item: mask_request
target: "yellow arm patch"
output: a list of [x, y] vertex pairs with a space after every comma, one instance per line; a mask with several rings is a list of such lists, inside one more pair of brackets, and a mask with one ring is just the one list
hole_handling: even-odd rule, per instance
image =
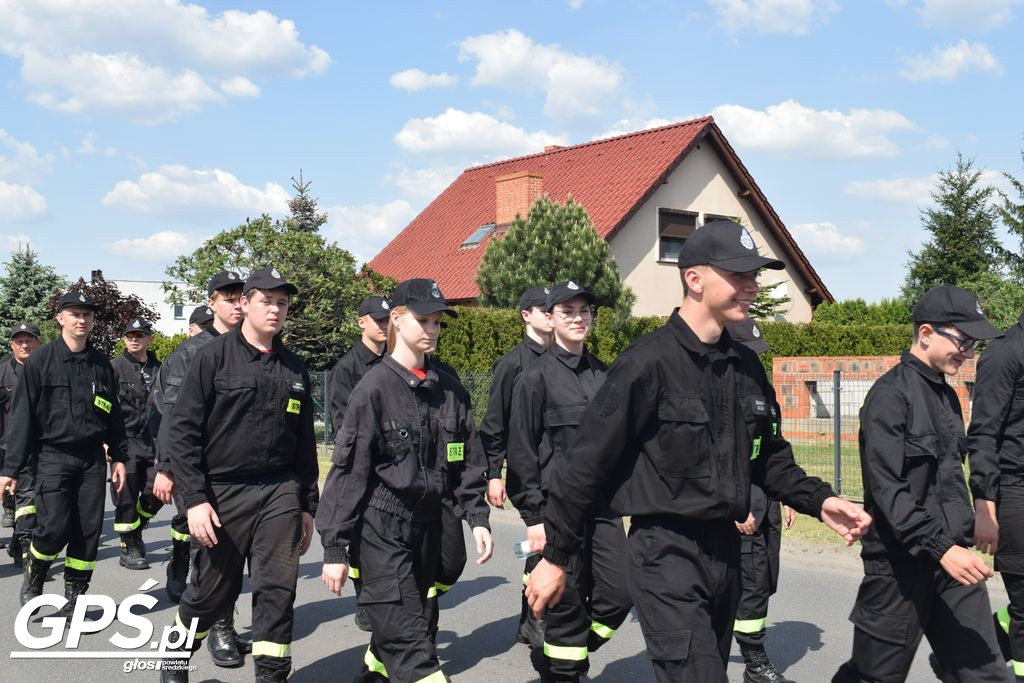
[[288, 413], [299, 414], [301, 410], [301, 401], [297, 399], [288, 399], [287, 411]]

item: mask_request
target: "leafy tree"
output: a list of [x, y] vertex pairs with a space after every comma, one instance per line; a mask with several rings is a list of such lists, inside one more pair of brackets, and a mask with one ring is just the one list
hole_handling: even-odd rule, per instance
[[289, 204], [293, 212], [287, 219], [275, 221], [265, 215], [219, 233], [207, 241], [191, 254], [181, 256], [165, 271], [174, 280], [187, 283], [183, 292], [167, 282], [163, 286], [175, 302], [205, 299], [206, 284], [212, 275], [225, 269], [237, 272], [244, 278], [257, 269], [273, 265], [298, 288], [299, 294], [292, 300], [283, 337], [291, 349], [302, 356], [311, 369], [324, 369], [332, 366], [345, 350], [358, 340], [360, 332], [356, 321], [359, 301], [373, 294], [389, 295], [395, 283], [364, 266], [358, 270], [354, 256], [334, 243], [328, 244], [317, 229], [326, 221], [326, 214], [317, 213], [316, 200], [307, 195], [309, 184], [303, 181], [293, 183], [298, 194]]
[[67, 286], [67, 281], [52, 268], [39, 262], [37, 253], [29, 245], [12, 252], [9, 260], [5, 263], [6, 271], [0, 278], [0, 330], [7, 330], [15, 323], [27, 321], [42, 325], [50, 315], [49, 301], [53, 293]]
[[908, 272], [902, 288], [902, 297], [911, 305], [929, 288], [944, 283], [960, 285], [973, 275], [985, 272], [999, 272], [1007, 256], [997, 238], [994, 211], [989, 204], [994, 191], [992, 187], [981, 185], [981, 170], [975, 168], [973, 159], [965, 159], [959, 152], [954, 167], [939, 173], [938, 187], [931, 193], [937, 207], [922, 211], [922, 225], [932, 236], [918, 253], [909, 252]]
[[974, 274], [958, 285], [978, 296], [981, 305], [986, 315], [994, 325], [1004, 330], [1016, 323], [1024, 309], [1024, 285], [990, 271], [985, 271]]
[[[1008, 173], [1003, 173], [1018, 197], [1016, 202], [1000, 190], [999, 192], [1002, 202], [995, 207], [996, 214], [1006, 227], [1010, 233], [1018, 238], [1020, 246], [1020, 253], [1011, 253], [1007, 255], [1011, 274], [1017, 282], [1024, 282], [1024, 230], [1024, 182]], [[1022, 163], [1024, 161], [1024, 148], [1021, 152]]]
[[[100, 271], [94, 271], [91, 281], [87, 282], [82, 277], [68, 288], [69, 291], [82, 292], [97, 304], [94, 327], [89, 339], [97, 349], [109, 356], [113, 355], [118, 342], [122, 338], [125, 328], [132, 319], [137, 317], [154, 323], [159, 317], [157, 313], [148, 308], [140, 298], [134, 295], [123, 295], [115, 284], [105, 280]], [[65, 292], [58, 292], [51, 297], [48, 306], [51, 317], [56, 314], [59, 301]]]
[[910, 324], [911, 318], [910, 309], [902, 299], [883, 299], [876, 303], [867, 303], [861, 298], [842, 301], [838, 301], [832, 304], [822, 303], [816, 308], [813, 318], [814, 322], [821, 323], [844, 325], [877, 325]]
[[600, 306], [614, 308], [621, 318], [627, 318], [635, 298], [631, 290], [624, 285], [608, 244], [595, 230], [585, 210], [569, 196], [563, 206], [544, 195], [534, 203], [525, 219], [518, 215], [502, 238], [491, 240], [477, 270], [477, 281], [483, 306], [514, 308], [523, 290], [531, 286], [572, 280], [594, 293]]
[[789, 308], [788, 304], [792, 302], [792, 298], [785, 294], [776, 295], [775, 290], [784, 283], [774, 282], [763, 286], [755, 298], [749, 310], [749, 316], [759, 320], [773, 320], [776, 316], [783, 315]]

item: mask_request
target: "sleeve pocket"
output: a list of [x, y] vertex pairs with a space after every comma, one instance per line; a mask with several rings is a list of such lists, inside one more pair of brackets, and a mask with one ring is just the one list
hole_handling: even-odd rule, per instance
[[336, 466], [346, 470], [351, 469], [356, 442], [356, 435], [354, 432], [340, 431], [335, 441], [335, 446], [332, 455], [332, 463]]

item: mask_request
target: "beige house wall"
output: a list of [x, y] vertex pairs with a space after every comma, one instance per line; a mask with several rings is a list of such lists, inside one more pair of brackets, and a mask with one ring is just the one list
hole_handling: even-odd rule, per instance
[[[698, 213], [698, 225], [703, 224], [705, 214], [721, 216], [738, 216], [751, 233], [761, 255], [781, 258], [782, 252], [777, 241], [770, 235], [751, 202], [736, 196], [740, 189], [710, 144], [702, 143], [693, 149], [669, 177], [611, 240], [610, 247], [626, 283], [638, 297], [633, 310], [634, 315], [667, 315], [681, 302], [682, 292], [676, 263], [658, 262], [658, 210], [664, 208]], [[812, 309], [809, 296], [803, 292], [809, 285], [789, 266], [783, 271], [765, 271], [761, 278], [762, 286], [779, 280], [784, 283], [775, 293], [788, 295], [792, 299], [787, 312], [777, 319], [793, 322], [805, 322], [811, 319]]]

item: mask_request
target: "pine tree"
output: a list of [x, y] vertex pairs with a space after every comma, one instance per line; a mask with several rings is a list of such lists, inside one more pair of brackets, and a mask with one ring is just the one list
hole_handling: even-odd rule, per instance
[[327, 213], [318, 213], [318, 200], [307, 193], [312, 183], [304, 181], [303, 174], [300, 168], [299, 179], [291, 178], [296, 195], [287, 202], [291, 215], [285, 219], [284, 224], [289, 230], [297, 230], [309, 233], [317, 233], [319, 228], [327, 222]]
[[481, 302], [484, 306], [510, 308], [515, 307], [522, 292], [529, 287], [571, 280], [595, 294], [599, 306], [613, 308], [621, 316], [628, 316], [635, 298], [631, 290], [624, 285], [608, 244], [595, 230], [585, 210], [569, 196], [563, 206], [544, 195], [534, 203], [525, 219], [518, 215], [501, 239], [492, 238], [478, 268], [477, 279]]
[[23, 322], [31, 322], [41, 325], [52, 316], [48, 304], [53, 294], [66, 286], [66, 280], [51, 267], [41, 263], [36, 252], [30, 246], [26, 245], [11, 253], [9, 260], [5, 264], [5, 272], [0, 278], [0, 330], [6, 330], [16, 323]]
[[748, 315], [752, 318], [759, 320], [773, 320], [776, 316], [784, 315], [792, 301], [791, 297], [786, 294], [776, 294], [775, 290], [784, 283], [777, 281], [762, 286], [749, 310]]
[[[1018, 238], [1020, 245], [1020, 253], [1010, 253], [1008, 258], [1011, 275], [1019, 283], [1024, 283], [1024, 240], [1024, 182], [1008, 173], [1003, 173], [1017, 195], [1017, 203], [1004, 193], [1000, 191], [1001, 203], [996, 206], [995, 210], [998, 217], [1003, 223], [1011, 234]], [[1024, 161], [1024, 148], [1021, 152], [1022, 163]]]

